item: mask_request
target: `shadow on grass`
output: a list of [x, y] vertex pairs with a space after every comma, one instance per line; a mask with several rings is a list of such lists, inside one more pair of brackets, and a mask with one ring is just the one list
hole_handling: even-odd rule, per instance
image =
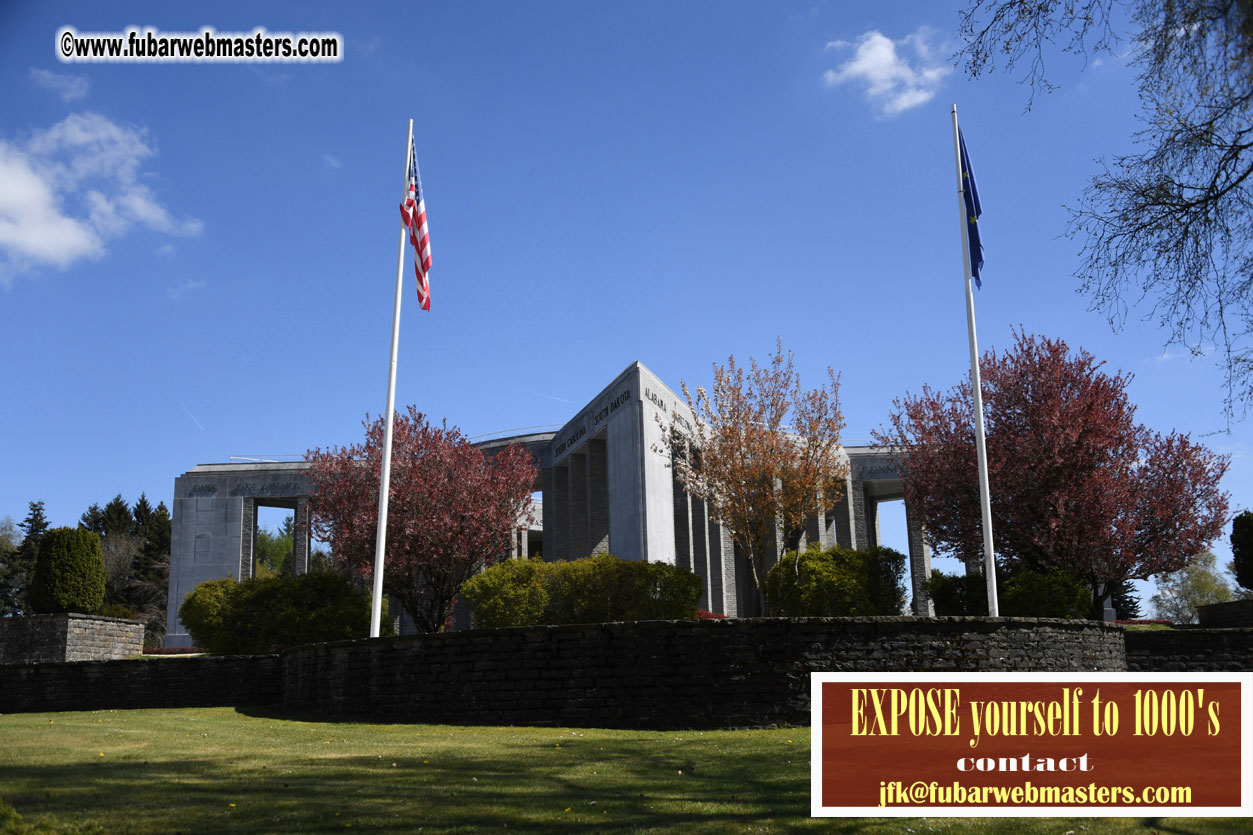
[[411, 832], [421, 825], [441, 831], [496, 829], [545, 831], [572, 825], [607, 830], [671, 829], [689, 831], [751, 828], [767, 821], [796, 823], [808, 815], [807, 762], [785, 773], [753, 774], [738, 757], [718, 767], [676, 750], [675, 755], [656, 755], [631, 742], [580, 745], [575, 737], [558, 749], [549, 741], [505, 745], [492, 758], [440, 750], [431, 754], [296, 758], [234, 762], [220, 758], [0, 767], [4, 798], [28, 819], [49, 812], [62, 821], [96, 821], [112, 831], [285, 831], [355, 827], [380, 832]]
[[[348, 722], [299, 724], [298, 717], [267, 709], [248, 709], [239, 719], [226, 710], [158, 712], [141, 716], [88, 714], [64, 719], [81, 723], [63, 731], [61, 714], [44, 742], [32, 721], [20, 731], [34, 743], [0, 752], [0, 796], [31, 822], [48, 813], [67, 824], [94, 823], [111, 832], [279, 832], [353, 829], [384, 833], [501, 831], [692, 832], [757, 831], [889, 832], [966, 831], [1005, 833], [1029, 831], [1208, 833], [1247, 831], [1247, 821], [1048, 819], [809, 819], [809, 772], [807, 732], [645, 732], [536, 728], [504, 728], [366, 723], [351, 729]], [[101, 724], [98, 749], [88, 749], [96, 723]], [[23, 742], [14, 727], [10, 742]]]

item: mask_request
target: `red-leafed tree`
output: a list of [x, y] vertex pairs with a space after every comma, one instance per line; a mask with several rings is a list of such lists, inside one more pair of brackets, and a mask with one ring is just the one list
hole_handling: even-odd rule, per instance
[[[433, 425], [411, 405], [406, 415], [397, 414], [394, 425], [383, 589], [399, 600], [420, 631], [438, 632], [447, 621], [461, 583], [495, 560], [508, 554], [515, 527], [530, 522], [529, 497], [537, 474], [531, 456], [518, 446], [506, 447], [489, 458], [469, 443], [459, 429]], [[379, 485], [385, 424], [383, 417], [367, 419], [365, 443], [342, 448], [314, 449], [305, 456], [312, 463], [310, 508], [313, 532], [330, 544], [334, 560], [354, 575], [367, 580], [373, 576], [377, 525]]]
[[[1119, 582], [1183, 568], [1220, 534], [1227, 515], [1227, 495], [1218, 488], [1229, 461], [1179, 433], [1162, 435], [1135, 421], [1135, 407], [1125, 395], [1131, 376], [1101, 372], [1102, 363], [1081, 349], [1073, 355], [1064, 341], [1017, 334], [1011, 351], [985, 353], [981, 363], [994, 540], [999, 557], [1035, 570], [1060, 568], [1091, 583], [1096, 608]], [[920, 511], [932, 546], [977, 568], [982, 560], [982, 534], [970, 382], [966, 380], [944, 393], [929, 389], [895, 402], [888, 427], [875, 433], [876, 440], [901, 451], [905, 499]]]

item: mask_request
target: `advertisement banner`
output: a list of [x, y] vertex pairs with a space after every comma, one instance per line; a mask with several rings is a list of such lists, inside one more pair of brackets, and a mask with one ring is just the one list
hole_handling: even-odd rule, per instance
[[1253, 704], [1253, 673], [815, 673], [811, 675], [812, 734], [811, 813], [816, 816], [1131, 815], [1245, 816], [1253, 814], [1250, 711]]

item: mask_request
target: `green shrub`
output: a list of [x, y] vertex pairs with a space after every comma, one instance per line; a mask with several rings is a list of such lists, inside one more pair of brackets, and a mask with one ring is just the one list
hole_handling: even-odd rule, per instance
[[[998, 607], [1000, 616], [1067, 618], [1086, 618], [1093, 602], [1091, 592], [1085, 583], [1059, 569], [1042, 572], [997, 565], [997, 582]], [[987, 615], [987, 587], [984, 575], [973, 572], [961, 575], [951, 575], [938, 571], [933, 571], [926, 585], [937, 615]]]
[[537, 560], [507, 560], [492, 566], [462, 586], [461, 593], [471, 607], [475, 625], [484, 627], [613, 622], [617, 621], [689, 619], [694, 616], [703, 584], [701, 578], [684, 568], [666, 564], [624, 560], [609, 554], [598, 554], [581, 560], [548, 563]]
[[47, 530], [40, 541], [29, 597], [32, 608], [38, 613], [71, 612], [94, 614], [103, 606], [105, 590], [104, 566], [99, 536], [88, 530], [64, 527]]
[[1041, 572], [1020, 569], [1007, 572], [998, 589], [998, 601], [1001, 614], [1006, 616], [1078, 619], [1088, 617], [1092, 606], [1092, 591], [1086, 584], [1060, 569]]
[[803, 553], [791, 552], [785, 554], [768, 574], [766, 584], [767, 610], [772, 616], [797, 617], [896, 615], [901, 612], [906, 600], [904, 581], [907, 559], [904, 554], [886, 547], [858, 550], [835, 547], [825, 550], [813, 547]]
[[540, 623], [549, 602], [549, 595], [545, 587], [544, 579], [552, 564], [536, 559], [510, 559], [498, 563], [464, 583], [461, 588], [461, 595], [473, 611], [473, 622], [476, 627], [491, 628], [531, 625]]
[[100, 608], [98, 614], [105, 617], [119, 618], [137, 620], [141, 619], [140, 615], [133, 609], [121, 603], [107, 603]]
[[202, 582], [186, 595], [179, 609], [178, 616], [196, 647], [211, 652], [225, 652], [222, 648], [228, 644], [230, 639], [226, 633], [225, 618], [227, 601], [233, 594], [238, 583], [235, 579], [229, 577]]
[[369, 603], [347, 579], [337, 574], [317, 573], [298, 576], [270, 576], [237, 582], [229, 578], [200, 583], [184, 600], [179, 617], [197, 647], [216, 654], [257, 654], [288, 646], [365, 637], [369, 630]]
[[984, 575], [974, 572], [959, 574], [950, 574], [937, 570], [932, 570], [930, 577], [926, 580], [925, 586], [937, 616], [988, 615], [986, 583]]

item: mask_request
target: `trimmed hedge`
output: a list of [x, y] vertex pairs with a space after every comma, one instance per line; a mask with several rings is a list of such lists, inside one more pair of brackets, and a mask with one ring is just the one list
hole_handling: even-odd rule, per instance
[[814, 547], [804, 552], [787, 552], [772, 568], [767, 576], [766, 601], [768, 614], [781, 617], [881, 616], [900, 615], [906, 601], [905, 577], [907, 556], [885, 546], [862, 550], [834, 547], [824, 550]]
[[96, 533], [83, 529], [63, 527], [47, 530], [40, 541], [28, 599], [35, 613], [75, 612], [85, 614], [96, 614], [104, 603], [105, 585], [103, 558], [99, 537]]
[[231, 578], [202, 582], [185, 597], [178, 615], [196, 646], [214, 654], [257, 654], [288, 646], [360, 638], [368, 635], [370, 618], [369, 603], [346, 578], [334, 573], [312, 573], [299, 576], [274, 576], [237, 581]]
[[546, 562], [536, 559], [504, 560], [463, 584], [461, 594], [471, 608], [474, 626], [484, 628], [653, 620], [691, 619], [695, 614], [703, 583], [701, 578], [684, 568], [666, 564], [624, 560], [608, 553], [572, 561]]

